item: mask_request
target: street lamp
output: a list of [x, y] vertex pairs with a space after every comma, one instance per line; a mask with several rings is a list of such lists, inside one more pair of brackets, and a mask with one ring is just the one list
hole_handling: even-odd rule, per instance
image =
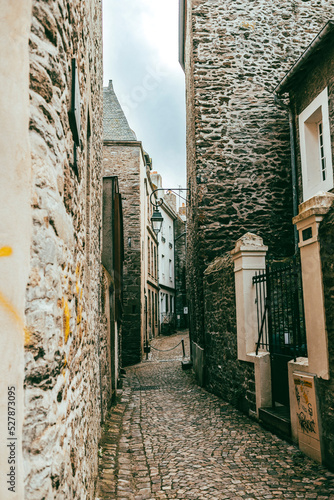
[[158, 209], [157, 206], [155, 206], [152, 217], [151, 218], [151, 222], [153, 230], [156, 235], [156, 237], [161, 230], [161, 229], [163, 221], [163, 217], [161, 213]]
[[[151, 192], [150, 199], [150, 203], [154, 206], [154, 210], [151, 218], [151, 222], [152, 228], [156, 235], [156, 237], [161, 230], [161, 229], [163, 221], [163, 217], [161, 213], [158, 209], [158, 207], [162, 206], [164, 202], [163, 198], [159, 198], [161, 199], [156, 201], [157, 202], [152, 201], [152, 196], [158, 191], [171, 191], [169, 192], [178, 191], [187, 191], [190, 189], [186, 188], [173, 188], [171, 189], [159, 188]], [[186, 201], [181, 195], [178, 195], [182, 198]]]

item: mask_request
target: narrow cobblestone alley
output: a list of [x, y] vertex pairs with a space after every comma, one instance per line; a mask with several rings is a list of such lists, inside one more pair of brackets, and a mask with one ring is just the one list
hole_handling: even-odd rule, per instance
[[[98, 500], [121, 499], [143, 500], [148, 499], [229, 499], [238, 500], [287, 498], [292, 499], [334, 499], [334, 474], [305, 456], [298, 449], [268, 432], [225, 402], [197, 386], [191, 371], [183, 371], [181, 365], [182, 349], [180, 344], [177, 349], [165, 352], [152, 350], [149, 361], [127, 368], [121, 400], [112, 410], [106, 423], [100, 451], [100, 476], [97, 487]], [[152, 346], [165, 351], [178, 344], [184, 335], [180, 334], [154, 340]], [[186, 337], [186, 354], [189, 354], [189, 343]]]

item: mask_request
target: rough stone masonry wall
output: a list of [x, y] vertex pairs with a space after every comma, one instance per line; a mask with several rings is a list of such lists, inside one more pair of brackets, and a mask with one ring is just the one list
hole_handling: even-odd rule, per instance
[[[298, 0], [275, 1], [257, 0], [246, 2], [242, 0], [188, 0], [188, 16], [186, 43], [187, 135], [187, 158], [188, 186], [191, 190], [189, 208], [187, 286], [189, 291], [192, 338], [203, 347], [204, 331], [209, 334], [204, 317], [203, 273], [206, 266], [216, 257], [232, 249], [236, 240], [248, 231], [260, 235], [269, 246], [269, 255], [282, 256], [293, 253], [292, 208], [288, 114], [275, 106], [273, 90], [294, 62], [333, 14], [332, 2], [328, 0], [309, 2]], [[220, 362], [216, 359], [211, 361], [217, 367]], [[220, 336], [227, 333], [221, 327]]]
[[234, 269], [230, 254], [226, 252], [224, 256], [215, 258], [205, 271], [204, 276], [204, 292], [205, 334], [204, 344], [205, 356], [205, 373], [206, 385], [209, 390], [230, 402], [239, 409], [247, 414], [256, 410], [254, 365], [250, 363], [237, 361], [237, 354], [236, 306], [235, 301]]
[[175, 313], [177, 317], [177, 328], [186, 328], [188, 325], [188, 315], [184, 315], [184, 309], [187, 305], [186, 284], [186, 223], [178, 216], [174, 222], [175, 232], [175, 254]]
[[[101, 170], [102, 160], [102, 47], [101, 0], [75, 1], [58, 0], [42, 2], [35, 0], [33, 6], [30, 42], [30, 134], [33, 173], [32, 186], [33, 232], [31, 248], [31, 271], [26, 294], [26, 322], [30, 335], [25, 354], [25, 419], [23, 433], [23, 445], [25, 476], [25, 499], [37, 500], [94, 498], [94, 483], [97, 472], [97, 447], [100, 434], [99, 348], [100, 324], [100, 243], [102, 184]], [[77, 151], [77, 175], [74, 168], [73, 151], [73, 140], [68, 118], [71, 95], [71, 57], [77, 57], [81, 102], [81, 144]], [[90, 147], [88, 143], [88, 109], [90, 114]]]
[[114, 175], [118, 177], [119, 189], [122, 196], [122, 205], [124, 225], [124, 252], [123, 275], [123, 305], [122, 328], [122, 364], [126, 366], [138, 363], [141, 359], [141, 232], [140, 181], [141, 151], [140, 146], [112, 145], [108, 142], [104, 146], [103, 176]]
[[330, 381], [318, 380], [318, 385], [320, 392], [319, 396], [324, 448], [324, 459], [327, 466], [334, 470], [334, 258], [333, 254], [334, 242], [334, 207], [333, 205], [321, 224], [319, 231], [321, 250], [321, 255], [325, 303], [326, 322], [328, 338], [328, 346], [330, 373]]

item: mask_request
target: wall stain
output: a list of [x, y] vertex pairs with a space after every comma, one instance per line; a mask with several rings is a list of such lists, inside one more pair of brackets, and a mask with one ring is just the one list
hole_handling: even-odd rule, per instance
[[[25, 327], [24, 323], [20, 315], [17, 310], [0, 291], [0, 304], [5, 311], [13, 318], [15, 322], [24, 333], [24, 345], [29, 344], [30, 338], [30, 334], [29, 330]], [[0, 248], [0, 257], [8, 257], [12, 255], [13, 251], [10, 246], [4, 246]]]

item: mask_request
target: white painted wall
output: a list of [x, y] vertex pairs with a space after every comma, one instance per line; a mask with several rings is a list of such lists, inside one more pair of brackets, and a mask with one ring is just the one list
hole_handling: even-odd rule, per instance
[[[22, 429], [23, 411], [24, 343], [28, 336], [25, 332], [24, 317], [25, 295], [29, 271], [31, 228], [30, 198], [31, 194], [31, 164], [29, 138], [29, 59], [28, 44], [31, 22], [31, 0], [17, 0], [13, 2], [1, 0], [0, 43], [2, 57], [0, 69], [1, 100], [0, 113], [1, 130], [0, 139], [0, 197], [1, 201], [0, 216], [0, 346], [2, 355], [0, 370], [0, 498], [18, 500], [23, 499]], [[15, 405], [10, 405], [15, 411], [15, 436], [9, 436], [8, 427], [8, 387], [15, 387]], [[10, 448], [8, 444], [13, 441], [15, 451], [15, 461], [12, 465], [8, 463]], [[15, 468], [14, 491], [8, 489], [11, 485], [8, 476], [11, 466]]]
[[[165, 202], [160, 208], [164, 220], [163, 221], [161, 230], [158, 235], [159, 247], [158, 245], [159, 267], [159, 285], [174, 289], [174, 291], [168, 291], [162, 287], [159, 292], [160, 306], [160, 321], [161, 323], [166, 312], [166, 298], [169, 302], [168, 307], [168, 313], [175, 312], [175, 278], [174, 255], [174, 217], [172, 217], [170, 210], [167, 208]], [[172, 312], [170, 306], [170, 296], [172, 296], [173, 305]]]

